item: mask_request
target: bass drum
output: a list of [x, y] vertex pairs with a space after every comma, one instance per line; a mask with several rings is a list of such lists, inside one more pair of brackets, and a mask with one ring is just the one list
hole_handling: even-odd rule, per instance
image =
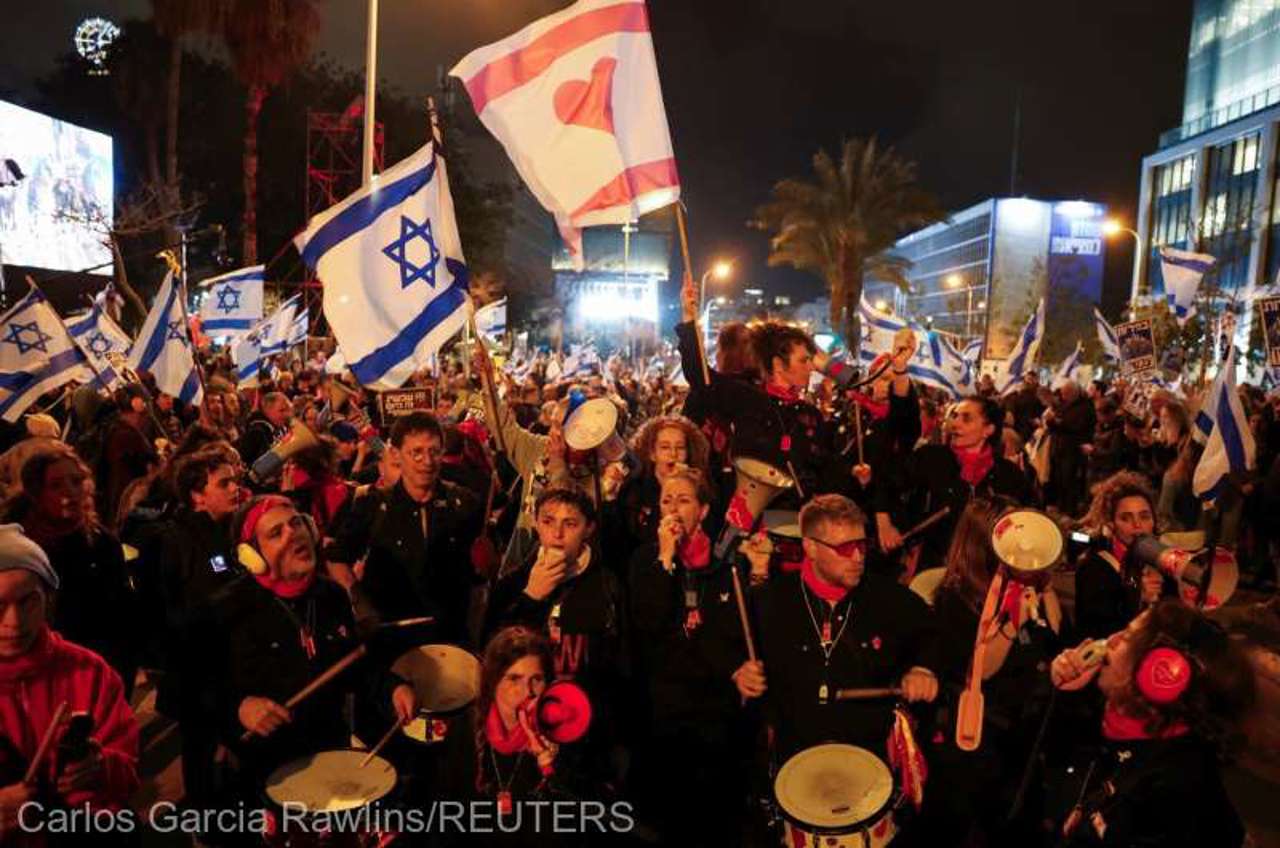
[[774, 779], [774, 794], [777, 807], [785, 821], [781, 842], [789, 848], [872, 848], [888, 845], [896, 834], [893, 811], [901, 797], [890, 769], [881, 759], [866, 749], [846, 744], [829, 743], [804, 749], [787, 760]]
[[428, 644], [405, 652], [392, 664], [391, 671], [409, 682], [414, 688], [419, 706], [419, 714], [402, 729], [404, 735], [420, 743], [429, 744], [441, 741], [445, 736], [451, 721], [472, 704], [479, 693], [481, 668], [479, 659], [473, 654], [457, 646], [446, 644]]
[[[273, 823], [263, 841], [273, 848], [370, 848], [387, 845], [394, 839], [394, 834], [379, 832], [368, 827], [375, 823], [375, 817], [356, 813], [362, 808], [374, 805], [391, 794], [398, 785], [398, 773], [391, 763], [377, 755], [361, 768], [369, 754], [363, 750], [342, 749], [323, 751], [289, 762], [270, 773], [263, 791], [272, 808]], [[338, 823], [326, 830], [319, 822], [326, 821], [319, 815], [350, 811], [350, 815], [334, 822], [350, 821], [351, 827]]]

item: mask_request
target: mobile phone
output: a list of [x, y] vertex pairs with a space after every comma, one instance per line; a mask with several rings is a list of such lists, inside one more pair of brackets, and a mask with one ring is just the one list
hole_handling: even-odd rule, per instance
[[227, 566], [225, 558], [220, 554], [216, 554], [209, 559], [210, 566], [214, 573], [221, 573], [227, 571]]
[[1071, 534], [1071, 541], [1082, 544], [1089, 544], [1093, 539], [1086, 533], [1078, 531], [1073, 531]]

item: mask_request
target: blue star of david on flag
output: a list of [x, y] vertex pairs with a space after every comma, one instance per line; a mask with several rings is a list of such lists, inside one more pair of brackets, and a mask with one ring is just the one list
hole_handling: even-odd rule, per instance
[[217, 309], [226, 313], [230, 313], [240, 309], [240, 290], [228, 285], [218, 290], [216, 293], [218, 300]]
[[111, 341], [100, 331], [96, 332], [87, 339], [86, 344], [91, 353], [100, 358], [106, 355], [112, 349]]
[[[402, 215], [400, 223], [400, 237], [383, 248], [382, 252], [399, 266], [401, 287], [406, 288], [419, 279], [425, 280], [431, 288], [435, 289], [435, 272], [441, 255], [433, 238], [431, 221], [427, 220], [421, 225], [414, 223], [409, 217]], [[426, 245], [428, 259], [424, 265], [416, 265], [408, 258], [407, 249], [414, 239], [420, 238]]]
[[183, 322], [180, 319], [167, 322], [167, 331], [166, 340], [176, 340], [183, 344], [184, 348], [187, 344], [187, 338], [183, 328]]
[[[8, 326], [9, 334], [1, 341], [17, 345], [20, 355], [26, 355], [32, 348], [47, 354], [49, 352], [46, 344], [52, 337], [42, 331], [35, 320], [28, 323], [13, 323]], [[34, 340], [22, 338], [24, 333], [28, 333], [34, 335]]]

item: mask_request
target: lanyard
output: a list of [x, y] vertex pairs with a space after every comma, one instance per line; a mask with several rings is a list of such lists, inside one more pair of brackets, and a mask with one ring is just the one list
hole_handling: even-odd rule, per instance
[[820, 704], [827, 704], [829, 697], [828, 680], [830, 659], [846, 628], [852, 617], [852, 602], [849, 603], [845, 617], [838, 632], [832, 638], [832, 619], [839, 604], [831, 608], [821, 627], [819, 626], [806, 589], [802, 580], [800, 584], [800, 590], [823, 656], [823, 680], [818, 689], [818, 700]]

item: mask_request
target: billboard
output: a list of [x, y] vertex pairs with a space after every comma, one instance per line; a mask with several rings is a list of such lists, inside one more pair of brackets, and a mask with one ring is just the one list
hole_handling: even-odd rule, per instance
[[[0, 190], [0, 258], [6, 264], [75, 272], [107, 263], [112, 259], [109, 248], [103, 243], [103, 230], [112, 226], [113, 184], [112, 138], [0, 100], [0, 160], [9, 160], [8, 176]], [[94, 273], [109, 274], [112, 270], [108, 264]]]

